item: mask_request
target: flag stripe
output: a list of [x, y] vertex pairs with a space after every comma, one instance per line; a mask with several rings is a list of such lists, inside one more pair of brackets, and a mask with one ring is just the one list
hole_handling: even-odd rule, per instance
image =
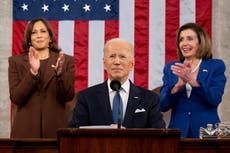
[[195, 22], [195, 1], [193, 0], [181, 0], [180, 3], [180, 25], [182, 25], [188, 22]]
[[149, 11], [150, 19], [150, 23], [149, 30], [150, 28], [149, 45], [149, 66], [148, 64], [149, 72], [149, 79], [148, 81], [149, 85], [149, 89], [152, 89], [156, 87], [161, 86], [162, 71], [165, 63], [165, 1], [161, 1], [155, 0], [154, 1], [150, 1], [150, 13]]
[[13, 38], [12, 42], [13, 40], [12, 46], [13, 44], [12, 49], [12, 55], [16, 55], [21, 53], [22, 51], [22, 45], [24, 36], [24, 32], [27, 24], [27, 21], [14, 21], [13, 24], [13, 31], [12, 35], [13, 33], [12, 40]]
[[[102, 61], [103, 53], [104, 37], [105, 33], [104, 32], [105, 27], [104, 25], [104, 21], [90, 21], [89, 24], [89, 48], [88, 61], [89, 65], [88, 70], [88, 86], [91, 86], [103, 81], [104, 81], [103, 72], [103, 63]], [[95, 39], [96, 38], [98, 39]]]
[[[116, 20], [108, 20], [110, 21], [105, 21], [105, 40], [104, 40], [105, 42], [110, 39], [115, 37], [119, 37], [119, 22]], [[107, 78], [107, 75], [105, 70], [104, 72], [104, 80], [108, 79]], [[102, 55], [101, 57], [103, 57]], [[99, 74], [101, 74], [100, 72]], [[103, 62], [102, 63], [103, 65]]]
[[[119, 3], [119, 37], [123, 38], [127, 40], [133, 44], [134, 44], [134, 20], [135, 22], [134, 13], [135, 1], [133, 0], [121, 0]], [[134, 70], [130, 72], [129, 79], [133, 81], [134, 81]]]
[[168, 63], [169, 61], [173, 61], [173, 60], [177, 59], [177, 54], [175, 50], [175, 43], [176, 31], [179, 26], [179, 21], [180, 19], [179, 14], [180, 8], [179, 10], [180, 2], [179, 0], [170, 1], [172, 0], [166, 0], [166, 29], [165, 27], [166, 34], [165, 38], [166, 46], [165, 52], [166, 52], [165, 62]]
[[75, 35], [74, 44], [74, 51], [76, 72], [75, 73], [75, 90], [78, 91], [88, 87], [88, 39], [89, 41], [88, 35], [88, 31], [89, 25], [88, 21], [75, 21], [75, 28], [74, 37]]
[[[69, 21], [61, 21], [59, 22], [58, 33], [61, 36], [59, 37], [58, 38], [59, 46], [65, 53], [73, 56], [74, 54], [74, 44], [73, 46], [74, 38], [74, 21], [73, 21], [67, 20]], [[68, 38], [68, 41], [66, 41], [66, 38]]]
[[55, 20], [51, 20], [53, 21], [49, 21], [49, 22], [52, 27], [55, 34], [55, 35], [57, 42], [57, 46], [59, 46], [58, 38], [59, 38], [58, 28], [59, 26], [59, 22]]
[[212, 26], [212, 0], [206, 0], [204, 1], [200, 0], [196, 0], [196, 22], [200, 25], [206, 30], [210, 37], [211, 37], [212, 28], [211, 24]]
[[134, 83], [145, 88], [148, 88], [148, 68], [149, 42], [148, 44], [149, 36], [149, 0], [143, 0], [141, 1], [135, 1], [135, 46], [134, 45], [135, 51], [135, 58], [134, 77]]

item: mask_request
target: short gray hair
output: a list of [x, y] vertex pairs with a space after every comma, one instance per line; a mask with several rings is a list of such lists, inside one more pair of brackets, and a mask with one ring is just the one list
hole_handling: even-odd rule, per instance
[[113, 38], [107, 41], [106, 42], [104, 46], [104, 49], [103, 50], [105, 54], [105, 49], [107, 48], [110, 43], [115, 42], [124, 42], [128, 44], [129, 44], [129, 45], [131, 49], [132, 56], [134, 56], [134, 48], [133, 44], [126, 40], [122, 38], [118, 38], [117, 36], [117, 38]]

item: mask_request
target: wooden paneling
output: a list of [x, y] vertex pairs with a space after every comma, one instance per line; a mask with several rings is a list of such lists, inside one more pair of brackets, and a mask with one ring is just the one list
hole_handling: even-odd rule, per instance
[[230, 139], [195, 139], [181, 139], [180, 143], [179, 144], [179, 153], [230, 153]]
[[0, 139], [0, 153], [58, 153], [58, 144], [57, 139], [37, 139], [33, 138], [35, 139]]
[[59, 129], [57, 135], [59, 139], [10, 139], [8, 138], [4, 139], [0, 139], [0, 153], [230, 153], [230, 139], [196, 139], [180, 138], [180, 131], [171, 129]]
[[178, 147], [178, 142], [180, 139], [180, 131], [178, 130], [154, 129], [156, 130], [150, 129], [92, 129], [63, 129], [58, 131], [58, 135], [60, 147], [60, 153], [177, 153]]

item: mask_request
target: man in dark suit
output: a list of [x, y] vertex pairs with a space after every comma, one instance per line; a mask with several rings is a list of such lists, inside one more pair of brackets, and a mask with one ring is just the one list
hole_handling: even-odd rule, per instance
[[121, 118], [122, 122], [122, 126], [128, 128], [165, 128], [165, 123], [162, 116], [160, 109], [160, 103], [159, 96], [153, 92], [149, 90], [139, 87], [135, 85], [128, 79], [130, 71], [134, 68], [134, 56], [133, 45], [125, 40], [119, 38], [115, 38], [110, 40], [105, 44], [103, 61], [104, 63], [104, 68], [107, 72], [108, 76], [108, 80], [103, 83], [90, 87], [84, 90], [79, 92], [77, 96], [77, 102], [73, 112], [72, 118], [68, 126], [71, 127], [75, 127], [97, 125], [109, 125], [116, 124], [113, 120], [113, 115], [112, 111], [113, 107], [113, 100], [115, 96], [116, 92], [111, 89], [110, 84], [112, 80], [118, 80], [121, 84], [121, 90], [119, 90], [120, 95], [123, 108], [122, 113], [123, 114]]

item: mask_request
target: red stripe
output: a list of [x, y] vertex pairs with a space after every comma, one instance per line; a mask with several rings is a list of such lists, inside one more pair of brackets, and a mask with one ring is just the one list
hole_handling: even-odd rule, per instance
[[212, 0], [196, 0], [196, 23], [197, 23], [205, 29], [210, 36], [211, 38], [212, 30]]
[[22, 46], [24, 37], [24, 33], [28, 22], [26, 21], [13, 21], [13, 29], [12, 42], [13, 40], [12, 47], [12, 55], [16, 55], [21, 53], [22, 51]]
[[[105, 42], [110, 39], [113, 38], [118, 37], [119, 35], [119, 21], [117, 20], [107, 20], [109, 21], [105, 21], [105, 38], [104, 36]], [[108, 79], [107, 78], [107, 75], [105, 70], [104, 72], [104, 80]]]
[[179, 59], [178, 58], [176, 51], [176, 44], [175, 46], [176, 38], [175, 40], [176, 34], [176, 30], [178, 29], [179, 25], [180, 21], [179, 23], [180, 17], [179, 18], [180, 7], [179, 9], [180, 4], [180, 0], [167, 0], [166, 3], [166, 16], [165, 35], [165, 63], [169, 63], [167, 62], [172, 61]]
[[58, 31], [59, 27], [58, 29], [59, 22], [57, 21], [49, 21], [49, 22], [52, 27], [55, 34], [56, 39], [57, 43], [57, 47], [58, 45]]
[[135, 31], [134, 35], [135, 41], [135, 47], [134, 45], [135, 54], [134, 81], [134, 83], [145, 88], [148, 88], [148, 68], [149, 44], [149, 0], [138, 0], [136, 1], [135, 2]]
[[88, 87], [88, 42], [89, 38], [88, 33], [89, 25], [88, 21], [75, 21], [74, 34], [74, 49], [75, 65], [76, 69], [75, 67], [75, 91], [78, 92], [78, 91]]

